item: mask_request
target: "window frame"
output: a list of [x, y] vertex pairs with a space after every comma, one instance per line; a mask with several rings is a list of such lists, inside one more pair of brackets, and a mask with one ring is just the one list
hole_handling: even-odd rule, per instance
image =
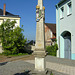
[[60, 9], [60, 19], [63, 19], [64, 17], [64, 7], [63, 5]]
[[[67, 3], [67, 16], [71, 15], [72, 13], [72, 2], [71, 1]], [[71, 6], [71, 7], [69, 6], [70, 4]]]

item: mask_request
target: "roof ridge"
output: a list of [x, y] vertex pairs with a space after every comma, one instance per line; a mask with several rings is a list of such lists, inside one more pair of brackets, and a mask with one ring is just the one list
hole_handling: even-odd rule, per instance
[[59, 3], [55, 5], [57, 8], [57, 5], [59, 6], [61, 4], [66, 1], [69, 1], [67, 0], [60, 0]]
[[[4, 16], [8, 16], [13, 17], [14, 16], [15, 17], [19, 17], [19, 15], [15, 15], [7, 11], [6, 10], [6, 15]], [[3, 16], [3, 9], [0, 8], [0, 16]]]
[[57, 24], [55, 23], [44, 23], [47, 24]]

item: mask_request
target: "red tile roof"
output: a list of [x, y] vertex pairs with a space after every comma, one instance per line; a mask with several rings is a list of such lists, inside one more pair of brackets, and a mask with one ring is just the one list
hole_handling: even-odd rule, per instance
[[56, 24], [49, 23], [45, 23], [46, 26], [54, 33], [56, 33]]
[[56, 37], [51, 37], [53, 38], [49, 38], [52, 39], [56, 39]]

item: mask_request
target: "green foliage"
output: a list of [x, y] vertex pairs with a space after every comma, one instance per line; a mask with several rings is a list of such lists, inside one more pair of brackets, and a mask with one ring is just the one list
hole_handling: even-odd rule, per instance
[[3, 51], [4, 49], [4, 54], [9, 55], [10, 54], [14, 54], [23, 53], [24, 52], [27, 39], [24, 39], [24, 37], [23, 32], [22, 34], [23, 29], [19, 27], [15, 27], [15, 25], [16, 21], [10, 21], [8, 18], [8, 20], [4, 22], [4, 23], [0, 25], [0, 36], [1, 42], [0, 43], [2, 43]]
[[26, 44], [31, 45], [32, 45], [36, 42], [33, 40], [30, 41]]
[[53, 75], [53, 73], [49, 74], [52, 75]]
[[46, 47], [46, 49], [48, 53], [48, 55], [56, 56], [58, 48], [58, 45], [56, 43], [55, 45], [49, 46]]
[[12, 52], [8, 50], [4, 50], [4, 52], [2, 54], [7, 56], [12, 54]]
[[24, 55], [28, 55], [28, 53], [19, 53], [18, 56]]
[[3, 54], [1, 53], [0, 53], [1, 56]]
[[19, 56], [26, 55], [30, 55], [27, 53], [22, 53], [14, 54], [12, 55], [10, 52], [9, 50], [9, 52], [7, 51], [1, 54], [0, 55], [3, 55], [11, 57], [11, 56]]

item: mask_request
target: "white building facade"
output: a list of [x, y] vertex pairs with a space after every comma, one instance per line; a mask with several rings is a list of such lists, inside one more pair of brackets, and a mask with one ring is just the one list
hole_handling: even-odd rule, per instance
[[56, 6], [56, 30], [57, 36], [56, 34], [57, 38], [58, 49], [57, 52], [57, 57], [69, 59], [75, 60], [75, 0], [61, 0]]
[[[4, 4], [4, 9], [2, 9], [4, 10], [0, 9], [0, 25], [8, 19], [10, 19], [10, 21], [14, 21], [15, 20], [16, 21], [15, 26], [15, 27], [19, 26], [20, 28], [20, 19], [19, 15], [15, 15], [10, 13], [6, 11], [5, 7], [7, 6]], [[0, 44], [0, 53], [4, 52], [3, 51], [2, 48], [2, 44]]]

